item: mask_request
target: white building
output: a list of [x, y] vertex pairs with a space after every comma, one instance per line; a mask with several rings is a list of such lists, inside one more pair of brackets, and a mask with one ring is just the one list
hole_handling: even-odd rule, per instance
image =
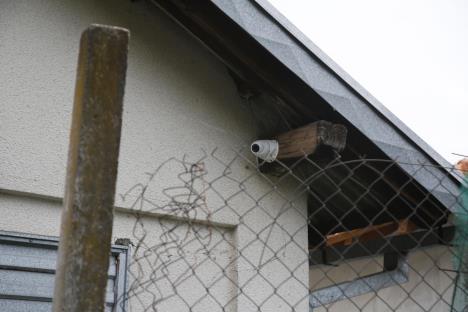
[[[160, 246], [164, 232], [173, 227], [181, 236], [193, 227], [211, 238], [177, 246], [185, 255], [169, 250], [150, 250], [148, 257], [156, 262], [173, 257], [183, 258], [183, 262], [171, 262], [169, 273], [146, 264], [128, 269], [122, 259], [114, 264], [117, 288], [108, 290], [108, 309], [130, 289], [128, 305], [115, 307], [122, 311], [309, 311], [310, 292], [382, 270], [381, 252], [371, 252], [379, 262], [351, 260], [331, 270], [323, 265], [322, 250], [312, 243], [315, 226], [319, 237], [367, 226], [340, 219], [341, 227], [337, 228], [331, 219], [318, 213], [318, 219], [311, 218], [317, 205], [307, 192], [297, 190], [302, 185], [292, 175], [280, 183], [277, 177], [257, 173], [255, 158], [244, 150], [238, 155], [234, 151], [259, 138], [264, 139], [317, 120], [343, 124], [348, 128], [347, 146], [341, 155], [345, 161], [364, 155], [369, 158], [397, 160], [403, 163], [445, 164], [444, 160], [407, 128], [265, 2], [257, 0], [215, 1], [196, 4], [186, 1], [114, 1], [70, 0], [4, 1], [0, 2], [0, 63], [1, 73], [0, 112], [0, 311], [46, 311], [50, 310], [55, 256], [54, 240], [59, 234], [77, 56], [80, 33], [91, 23], [123, 26], [131, 31], [117, 187], [117, 194], [125, 194], [136, 184], [148, 181], [147, 174], [163, 162], [174, 157], [150, 182], [143, 219], [146, 246]], [[432, 268], [436, 264], [451, 267], [451, 254], [445, 246], [427, 247], [409, 254], [410, 268], [400, 284], [381, 286], [374, 291], [348, 294], [327, 308], [331, 311], [384, 311], [417, 311], [430, 307], [435, 311], [448, 311], [453, 276]], [[413, 193], [415, 207], [406, 207], [399, 218], [420, 217], [419, 209], [444, 208], [430, 220], [424, 219], [427, 233], [446, 224], [458, 183], [439, 168], [421, 172], [411, 165], [401, 165], [391, 180], [399, 190], [405, 183], [398, 174], [405, 174], [438, 204], [426, 203], [425, 195]], [[205, 202], [187, 215], [162, 208], [170, 198], [161, 193], [162, 189], [180, 184], [177, 175], [185, 171], [179, 160], [187, 154], [187, 161], [195, 163], [216, 148], [215, 157], [209, 155], [203, 162], [207, 183], [220, 176], [227, 167], [220, 162], [236, 159], [230, 166], [234, 180], [223, 178], [219, 185], [196, 185], [207, 190]], [[131, 207], [139, 191], [135, 188], [125, 197], [117, 196], [113, 238], [129, 238], [134, 245], [143, 235]], [[124, 257], [128, 249], [116, 245], [113, 258]], [[244, 178], [253, 175], [245, 184], [246, 191], [234, 196]], [[390, 211], [378, 224], [384, 224], [397, 215]], [[418, 243], [410, 249], [438, 243], [434, 240]], [[371, 209], [362, 213], [372, 219], [377, 213]], [[328, 210], [341, 202], [324, 201]], [[366, 270], [358, 269], [353, 273], [348, 268], [365, 264]], [[126, 285], [121, 278], [127, 269], [130, 273]], [[138, 278], [149, 283], [143, 285], [131, 283]], [[350, 183], [342, 192], [354, 192]], [[412, 201], [400, 194], [400, 203]], [[393, 209], [392, 203], [375, 209]], [[356, 179], [365, 178], [365, 173], [356, 173]], [[418, 277], [419, 268], [425, 272], [424, 278]], [[153, 306], [156, 296], [163, 301]], [[133, 250], [133, 257], [144, 252]], [[168, 277], [157, 281], [158, 274]], [[202, 253], [205, 248], [214, 254]], [[272, 182], [278, 187], [272, 192]]]

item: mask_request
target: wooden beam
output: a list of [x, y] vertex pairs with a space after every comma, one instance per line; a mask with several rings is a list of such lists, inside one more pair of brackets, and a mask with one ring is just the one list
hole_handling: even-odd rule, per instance
[[313, 154], [320, 145], [326, 145], [338, 151], [344, 150], [346, 143], [347, 130], [345, 126], [321, 120], [321, 121], [314, 122], [300, 128], [289, 131], [278, 136], [276, 139], [279, 145], [278, 159], [295, 158]]
[[394, 222], [388, 222], [383, 224], [370, 226], [349, 231], [332, 234], [326, 237], [326, 246], [346, 245], [350, 245], [357, 240], [361, 241], [366, 241], [374, 239], [383, 238], [390, 235], [396, 236], [400, 235], [404, 235], [408, 234], [412, 232], [417, 228], [416, 225], [409, 220], [405, 219]]
[[432, 229], [417, 229], [406, 235], [392, 235], [362, 242], [353, 244], [349, 246], [342, 245], [326, 246], [310, 246], [309, 249], [310, 254], [309, 259], [310, 265], [325, 264], [329, 264], [339, 262], [345, 259], [353, 259], [362, 257], [366, 257], [393, 252], [408, 252], [416, 249], [434, 245], [449, 245], [454, 237], [455, 230], [454, 226], [448, 226]]

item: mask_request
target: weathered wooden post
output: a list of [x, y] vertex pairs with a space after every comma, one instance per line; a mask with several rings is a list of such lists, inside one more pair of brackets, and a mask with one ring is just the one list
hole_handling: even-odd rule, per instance
[[126, 70], [129, 33], [125, 29], [109, 26], [93, 25], [84, 31], [81, 37], [69, 149], [66, 184], [57, 269], [53, 305], [54, 312], [96, 312], [104, 309], [113, 220], [113, 210], [121, 129], [122, 109]]

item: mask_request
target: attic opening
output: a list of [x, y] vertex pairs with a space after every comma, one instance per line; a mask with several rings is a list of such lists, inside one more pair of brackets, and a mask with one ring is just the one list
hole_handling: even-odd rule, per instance
[[310, 264], [331, 264], [354, 258], [383, 254], [387, 252], [405, 253], [416, 248], [438, 244], [448, 245], [453, 235], [453, 227], [448, 224], [449, 210], [433, 196], [432, 191], [424, 189], [410, 176], [403, 172], [398, 162], [386, 159], [378, 160], [361, 159], [353, 162], [342, 160], [340, 164], [322, 175], [310, 185], [311, 193], [308, 198]]

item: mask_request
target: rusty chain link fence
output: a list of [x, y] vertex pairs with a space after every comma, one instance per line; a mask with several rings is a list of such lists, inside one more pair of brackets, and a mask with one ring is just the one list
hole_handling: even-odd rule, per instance
[[[190, 156], [169, 159], [142, 176], [141, 181], [120, 197], [126, 208], [131, 209], [132, 237], [131, 259], [128, 269], [127, 292], [117, 302], [128, 311], [214, 311], [468, 311], [466, 250], [464, 252], [465, 224], [462, 175], [453, 168], [442, 168], [427, 164], [379, 159], [344, 159], [332, 150], [322, 150], [308, 156], [281, 161], [265, 162], [252, 156], [250, 146], [237, 149], [204, 151], [197, 160]], [[461, 186], [456, 190], [446, 186], [454, 181]], [[427, 181], [425, 187], [415, 180], [416, 176]]]

